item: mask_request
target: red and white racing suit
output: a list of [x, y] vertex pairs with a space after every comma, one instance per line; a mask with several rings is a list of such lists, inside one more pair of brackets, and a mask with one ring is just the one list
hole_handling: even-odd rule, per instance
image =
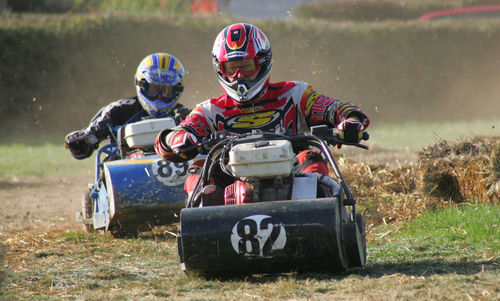
[[[247, 133], [254, 129], [259, 129], [263, 131], [274, 131], [279, 128], [289, 130], [295, 134], [301, 134], [308, 130], [310, 126], [320, 124], [327, 124], [334, 126], [349, 116], [358, 116], [365, 129], [369, 124], [369, 119], [356, 105], [331, 98], [317, 92], [307, 83], [296, 81], [269, 83], [266, 93], [258, 100], [252, 103], [240, 103], [224, 94], [216, 98], [210, 99], [198, 104], [194, 110], [173, 130], [163, 130], [156, 139], [156, 150], [159, 155], [167, 160], [174, 161], [185, 161], [195, 157], [198, 153], [197, 149], [186, 153], [181, 150], [193, 144], [201, 138], [217, 131], [224, 130], [236, 134]], [[300, 164], [309, 166], [301, 166], [301, 172], [313, 172], [328, 173], [326, 166], [322, 160], [318, 160], [311, 151], [305, 151], [297, 155]], [[171, 141], [167, 142], [165, 136], [174, 131]]]

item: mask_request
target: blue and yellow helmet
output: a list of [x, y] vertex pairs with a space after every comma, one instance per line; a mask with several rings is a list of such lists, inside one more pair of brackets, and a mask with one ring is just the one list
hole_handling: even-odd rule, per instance
[[172, 106], [177, 102], [184, 88], [183, 81], [185, 74], [184, 67], [178, 59], [172, 55], [165, 53], [154, 53], [144, 58], [138, 66], [135, 77], [135, 83], [138, 98], [143, 108], [147, 111], [149, 115], [156, 117], [164, 117]]

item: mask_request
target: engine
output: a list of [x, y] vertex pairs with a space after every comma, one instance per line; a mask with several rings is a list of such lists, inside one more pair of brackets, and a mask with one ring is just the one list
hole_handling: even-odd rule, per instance
[[229, 152], [229, 160], [227, 168], [233, 176], [240, 179], [225, 188], [225, 204], [240, 204], [253, 202], [283, 200], [291, 197], [293, 182], [293, 176], [291, 175], [294, 155], [291, 143], [287, 140], [271, 140], [248, 143], [244, 143], [233, 146]]
[[294, 176], [290, 175], [284, 178], [280, 176], [276, 176], [275, 178], [260, 179], [256, 178], [249, 178], [242, 180], [238, 180], [234, 183], [226, 187], [224, 196], [225, 200], [225, 205], [239, 205], [247, 203], [266, 201], [286, 200], [292, 198], [293, 180]]

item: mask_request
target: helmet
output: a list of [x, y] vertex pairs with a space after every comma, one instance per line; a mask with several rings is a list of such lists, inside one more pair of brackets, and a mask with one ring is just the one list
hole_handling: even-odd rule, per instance
[[[270, 44], [265, 34], [257, 27], [250, 24], [239, 23], [233, 24], [223, 29], [218, 35], [214, 43], [212, 52], [213, 60], [213, 65], [220, 83], [227, 94], [232, 98], [241, 103], [249, 102], [259, 98], [266, 90], [268, 85], [271, 66], [271, 60], [272, 54]], [[257, 73], [256, 79], [251, 80], [241, 79], [231, 80], [230, 72], [226, 71], [223, 63], [243, 59], [255, 59], [256, 68], [252, 70], [253, 74]], [[248, 76], [245, 72], [244, 67], [241, 71]]]
[[170, 108], [176, 103], [184, 88], [183, 83], [183, 79], [185, 75], [184, 67], [178, 59], [172, 55], [165, 53], [154, 53], [144, 58], [138, 66], [135, 77], [135, 83], [138, 99], [145, 111], [150, 115], [156, 117], [162, 117], [166, 116]]

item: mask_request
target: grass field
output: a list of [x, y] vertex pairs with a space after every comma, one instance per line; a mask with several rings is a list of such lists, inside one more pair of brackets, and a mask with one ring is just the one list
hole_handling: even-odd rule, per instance
[[[368, 262], [366, 267], [333, 274], [308, 274], [288, 273], [273, 275], [258, 275], [228, 279], [206, 279], [186, 275], [180, 270], [175, 236], [178, 224], [160, 227], [140, 234], [138, 238], [116, 239], [106, 233], [84, 233], [59, 212], [46, 208], [77, 196], [64, 195], [62, 186], [68, 184], [59, 178], [80, 173], [93, 173], [93, 158], [81, 161], [73, 159], [60, 143], [42, 141], [59, 141], [59, 137], [39, 137], [27, 143], [4, 141], [0, 145], [0, 192], [4, 189], [8, 196], [17, 189], [35, 204], [33, 211], [12, 210], [0, 213], [0, 300], [165, 300], [446, 300], [499, 300], [500, 258], [500, 206], [496, 204], [478, 204], [473, 200], [465, 200], [463, 204], [444, 203], [442, 207], [424, 212], [408, 222], [370, 223], [367, 236]], [[370, 143], [382, 148], [419, 150], [438, 139], [447, 141], [479, 135], [498, 135], [498, 121], [438, 124], [418, 124], [414, 123], [372, 126]], [[56, 177], [56, 181], [45, 185], [43, 181], [33, 182], [40, 186], [28, 190], [20, 185], [24, 177], [36, 178], [41, 176]], [[51, 192], [52, 203], [46, 203], [41, 188]], [[392, 196], [383, 203], [398, 202], [398, 194]], [[7, 200], [3, 204], [21, 205], [17, 199]], [[76, 188], [84, 188], [86, 183], [76, 182]], [[371, 213], [366, 210], [362, 213], [369, 217]], [[45, 216], [35, 210], [47, 211]]]
[[474, 121], [452, 122], [439, 122], [427, 123], [410, 121], [412, 122], [394, 124], [386, 123], [379, 125], [375, 123], [369, 129], [371, 139], [368, 141], [379, 147], [389, 149], [408, 149], [414, 151], [419, 151], [423, 148], [433, 143], [445, 140], [449, 142], [469, 137], [478, 136], [500, 136], [500, 120], [478, 120]]
[[[131, 78], [140, 59], [153, 51], [164, 50], [179, 56], [188, 71], [182, 102], [190, 107], [207, 96], [221, 93], [209, 59], [205, 60], [217, 32], [235, 20], [220, 15], [215, 19], [151, 15], [127, 16], [16, 14], [2, 15], [1, 40], [8, 46], [0, 48], [5, 62], [0, 72], [6, 80], [0, 92], [5, 100], [0, 105], [3, 114], [0, 141], [0, 300], [355, 300], [500, 300], [500, 207], [498, 203], [479, 204], [473, 198], [461, 200], [461, 205], [445, 199], [427, 206], [416, 180], [414, 166], [395, 172], [384, 165], [368, 164], [359, 167], [358, 182], [364, 177], [367, 194], [356, 194], [360, 210], [367, 219], [368, 262], [366, 267], [336, 274], [296, 274], [258, 275], [229, 279], [204, 279], [186, 275], [180, 270], [175, 235], [178, 224], [156, 228], [130, 239], [115, 239], [108, 233], [86, 233], [74, 220], [74, 212], [81, 209], [81, 195], [94, 171], [95, 155], [85, 160], [74, 160], [61, 143], [66, 129], [84, 126], [97, 108], [125, 93], [134, 93]], [[372, 22], [339, 22], [328, 13], [328, 21], [296, 20], [285, 23], [275, 20], [256, 22], [270, 38], [273, 48], [272, 80], [305, 80], [324, 94], [358, 102], [372, 119], [368, 144], [376, 156], [390, 154], [395, 162], [393, 150], [415, 154], [433, 142], [450, 141], [479, 135], [500, 136], [498, 115], [499, 25], [497, 21], [457, 21], [426, 23], [392, 21]], [[479, 0], [449, 0], [450, 5], [480, 4]], [[486, 117], [495, 119], [449, 123], [450, 118], [476, 119]], [[71, 1], [91, 10], [96, 8], [85, 4], [104, 1]], [[147, 3], [177, 5], [183, 1], [151, 1]], [[146, 8], [135, 1], [126, 1], [136, 8]], [[47, 1], [39, 3], [68, 3], [64, 0]], [[431, 0], [421, 2], [441, 4], [441, 0]], [[392, 1], [399, 7], [402, 1]], [[384, 195], [376, 195], [385, 188]], [[349, 185], [358, 183], [349, 179]]]
[[500, 241], [499, 226], [500, 206], [482, 205], [441, 209], [427, 214], [407, 225], [395, 224], [378, 226], [373, 230], [368, 239], [368, 265], [364, 268], [337, 274], [292, 274], [264, 275], [230, 279], [207, 279], [187, 276], [181, 273], [177, 259], [175, 238], [167, 233], [168, 229], [134, 239], [113, 239], [108, 235], [74, 232], [47, 234], [20, 239], [12, 238], [9, 242], [15, 255], [8, 260], [10, 269], [5, 272], [7, 277], [2, 297], [8, 300], [55, 300], [60, 298], [94, 300], [158, 300], [162, 299], [185, 300], [268, 300], [375, 300], [498, 300], [500, 293], [497, 282], [500, 276], [499, 259]]
[[29, 176], [48, 176], [61, 175], [73, 173], [82, 173], [89, 169], [93, 169], [94, 158], [85, 160], [77, 160], [72, 158], [68, 150], [65, 149], [63, 144], [45, 143], [37, 145], [29, 144], [14, 143], [10, 144], [0, 144], [0, 151], [2, 155], [0, 158], [0, 178], [13, 178]]

